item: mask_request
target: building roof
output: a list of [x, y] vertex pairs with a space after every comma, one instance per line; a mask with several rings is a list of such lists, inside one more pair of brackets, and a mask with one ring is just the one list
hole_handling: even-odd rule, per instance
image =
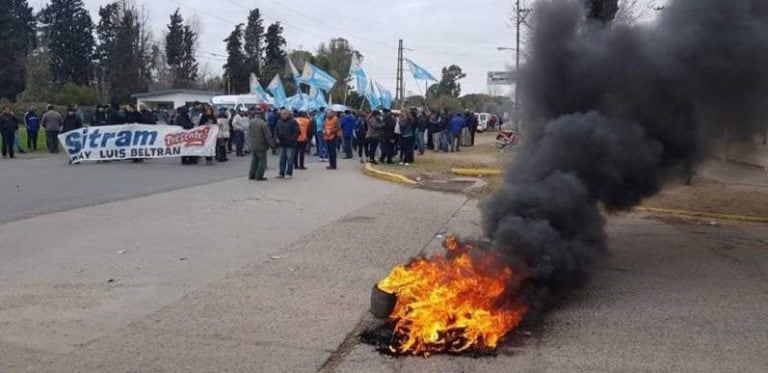
[[220, 95], [220, 93], [211, 91], [196, 90], [190, 89], [169, 89], [165, 90], [161, 90], [152, 92], [140, 93], [131, 95], [132, 98], [142, 98], [158, 96], [179, 94], [198, 95], [215, 96]]

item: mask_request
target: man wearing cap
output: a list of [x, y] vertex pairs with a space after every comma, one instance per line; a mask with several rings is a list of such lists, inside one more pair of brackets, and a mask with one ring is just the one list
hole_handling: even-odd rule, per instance
[[249, 175], [249, 180], [266, 181], [265, 174], [267, 166], [267, 157], [268, 149], [275, 147], [270, 130], [266, 121], [262, 119], [263, 109], [257, 106], [255, 109], [255, 114], [249, 123], [249, 130], [250, 140], [252, 147], [252, 156]]

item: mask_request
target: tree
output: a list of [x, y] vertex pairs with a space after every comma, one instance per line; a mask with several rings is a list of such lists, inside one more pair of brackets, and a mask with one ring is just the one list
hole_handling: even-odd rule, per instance
[[198, 36], [191, 26], [184, 24], [184, 20], [178, 9], [170, 16], [170, 23], [167, 27], [168, 31], [165, 42], [165, 60], [170, 71], [172, 86], [175, 88], [190, 88], [194, 86], [197, 78], [199, 65], [195, 57], [195, 52]]
[[268, 27], [265, 37], [265, 49], [264, 74], [265, 80], [271, 80], [274, 75], [284, 71], [286, 64], [286, 53], [284, 49], [286, 42], [282, 35], [283, 29], [279, 22], [275, 22]]
[[89, 85], [93, 77], [93, 66], [92, 59], [95, 43], [93, 34], [94, 26], [89, 13], [81, 0], [52, 0], [50, 4], [40, 12], [40, 17], [45, 42], [49, 52], [51, 73], [54, 83], [63, 84], [67, 82], [72, 82], [78, 85]]
[[26, 79], [26, 87], [20, 96], [20, 100], [30, 102], [53, 102], [54, 95], [55, 90], [51, 83], [52, 79], [50, 69], [50, 59], [48, 52], [44, 47], [30, 54], [27, 58]]
[[246, 59], [246, 64], [248, 71], [260, 76], [263, 60], [265, 31], [262, 18], [258, 8], [250, 12], [244, 34], [244, 48]]
[[131, 94], [146, 91], [151, 80], [152, 66], [152, 46], [149, 33], [145, 30], [146, 16], [131, 0], [117, 0], [111, 3], [101, 7], [99, 11], [100, 21], [96, 28], [97, 34], [100, 42], [97, 48], [99, 79], [102, 84], [102, 95], [108, 95], [114, 103], [129, 102]]
[[233, 93], [247, 93], [249, 90], [249, 72], [246, 63], [246, 57], [243, 50], [243, 24], [238, 24], [230, 35], [224, 40], [227, 45], [228, 59], [224, 67], [225, 75], [230, 85], [230, 88]]
[[29, 52], [35, 45], [35, 23], [33, 13], [26, 0], [0, 0], [3, 10], [0, 14], [0, 59], [0, 98], [15, 100], [18, 94], [25, 90], [26, 64], [26, 59]]
[[619, 9], [618, 0], [588, 0], [587, 5], [588, 12], [587, 13], [587, 18], [604, 22], [611, 22], [615, 17]]
[[461, 87], [459, 80], [463, 79], [466, 75], [458, 65], [450, 65], [452, 66], [442, 68], [442, 77], [440, 82], [429, 87], [428, 92], [428, 96], [433, 97], [452, 96], [450, 97], [459, 98], [461, 91]]
[[335, 78], [337, 79], [337, 83], [331, 92], [335, 96], [342, 97], [346, 89], [348, 89], [345, 85], [345, 80], [349, 75], [352, 57], [355, 56], [362, 59], [362, 56], [358, 51], [354, 50], [347, 40], [343, 38], [334, 38], [327, 44], [321, 44], [318, 49], [317, 58], [319, 67], [324, 69]]

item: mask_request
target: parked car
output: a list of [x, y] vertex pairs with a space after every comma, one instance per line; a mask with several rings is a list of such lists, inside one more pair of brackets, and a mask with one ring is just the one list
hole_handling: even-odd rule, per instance
[[488, 128], [488, 124], [492, 116], [492, 114], [488, 113], [479, 113], [478, 115], [477, 113], [478, 121], [478, 129], [477, 127], [478, 132], [483, 132], [487, 130]]

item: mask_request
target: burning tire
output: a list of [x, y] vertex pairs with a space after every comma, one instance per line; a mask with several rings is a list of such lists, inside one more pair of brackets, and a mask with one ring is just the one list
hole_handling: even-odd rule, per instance
[[385, 292], [379, 289], [378, 285], [374, 285], [372, 290], [370, 311], [373, 316], [379, 319], [387, 319], [394, 309], [396, 304], [397, 298], [395, 294]]

